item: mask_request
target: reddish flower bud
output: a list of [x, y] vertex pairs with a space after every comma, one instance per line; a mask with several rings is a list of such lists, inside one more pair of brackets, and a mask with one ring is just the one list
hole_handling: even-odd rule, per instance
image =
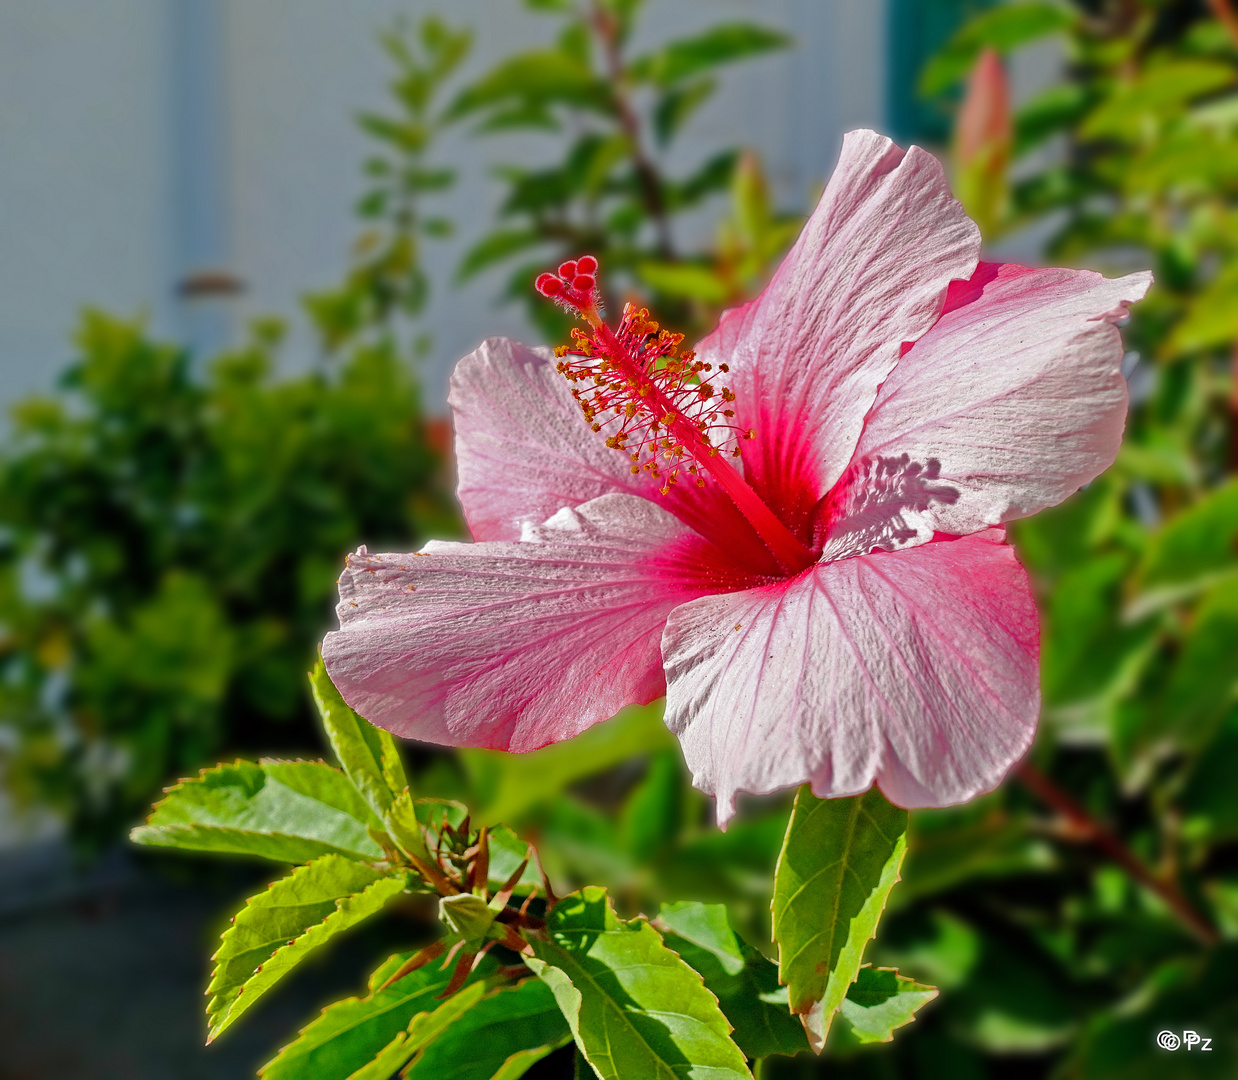
[[566, 281], [570, 281], [576, 274], [577, 270], [577, 265], [576, 261], [570, 260], [564, 262], [558, 267], [558, 275]]
[[595, 274], [598, 264], [597, 259], [590, 255], [585, 255], [577, 260], [575, 269], [577, 274], [591, 275]]
[[577, 291], [586, 294], [591, 294], [596, 285], [596, 280], [592, 275], [586, 274], [578, 274], [574, 279], [571, 286]]

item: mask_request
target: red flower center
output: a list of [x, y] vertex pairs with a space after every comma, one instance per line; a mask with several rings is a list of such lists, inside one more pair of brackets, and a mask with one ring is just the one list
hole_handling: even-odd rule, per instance
[[[724, 490], [786, 574], [797, 574], [815, 561], [815, 555], [793, 535], [726, 459], [740, 455], [739, 440], [755, 438], [755, 430], [741, 431], [730, 424], [735, 396], [729, 388], [712, 384], [713, 367], [697, 359], [692, 351], [678, 352], [683, 337], [660, 328], [646, 310], [627, 305], [617, 331], [608, 327], [599, 314], [596, 258], [587, 256], [561, 264], [557, 274], [544, 273], [535, 281], [538, 291], [576, 313], [589, 325], [590, 332], [573, 329], [574, 346], [557, 348], [558, 370], [572, 383], [572, 394], [595, 433], [607, 430], [606, 444], [629, 457], [632, 474], [645, 473], [660, 482], [660, 493], [667, 496], [684, 475], [703, 488], [709, 477]], [[727, 374], [726, 365], [719, 365], [718, 374]]]

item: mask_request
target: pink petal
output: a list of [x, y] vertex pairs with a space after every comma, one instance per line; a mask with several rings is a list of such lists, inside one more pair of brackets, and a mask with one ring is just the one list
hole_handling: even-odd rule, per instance
[[898, 360], [901, 343], [917, 340], [940, 315], [950, 280], [970, 277], [979, 259], [980, 233], [950, 194], [942, 168], [932, 156], [916, 146], [905, 152], [871, 130], [846, 135], [840, 160], [813, 216], [765, 291], [752, 303], [725, 313], [718, 329], [701, 343], [698, 352], [706, 361], [731, 365], [731, 387], [738, 393], [737, 424], [757, 431], [756, 441], [744, 446], [744, 468], [751, 483], [794, 529], [804, 526], [817, 499], [834, 484], [850, 460], [867, 411], [881, 383]]
[[526, 751], [573, 736], [630, 703], [651, 701], [665, 692], [658, 645], [668, 611], [706, 590], [686, 581], [674, 568], [680, 545], [700, 543], [676, 518], [648, 501], [617, 493], [559, 513], [543, 526], [528, 528], [523, 542], [430, 543], [418, 554], [353, 555], [340, 579], [339, 631], [328, 634], [322, 647], [328, 673], [348, 703], [367, 719], [401, 736], [449, 745], [467, 745]]
[[603, 436], [590, 430], [550, 349], [534, 349], [504, 338], [491, 338], [459, 362], [452, 376], [449, 400], [453, 410], [460, 498], [472, 536], [478, 540], [516, 540], [525, 526], [542, 523], [563, 507], [574, 507], [608, 493], [629, 492], [663, 505], [703, 536], [720, 537], [737, 558], [776, 574], [778, 566], [746, 520], [716, 484], [703, 489], [683, 484], [661, 497], [658, 483], [645, 476], [632, 476], [626, 454], [607, 447]]
[[479, 540], [518, 540], [523, 524], [541, 524], [564, 506], [575, 506], [608, 493], [626, 491], [649, 496], [657, 489], [634, 481], [624, 455], [606, 447], [603, 439], [589, 429], [564, 377], [556, 371], [552, 350], [531, 348], [505, 338], [491, 338], [459, 362], [452, 377], [449, 401], [453, 411], [459, 484], [458, 494], [473, 536]]
[[732, 816], [738, 790], [761, 794], [808, 781], [821, 798], [855, 794], [877, 782], [890, 800], [907, 808], [960, 803], [994, 787], [1030, 745], [1039, 708], [1037, 617], [1026, 575], [998, 529], [960, 539], [822, 564], [789, 582], [691, 601], [670, 614], [662, 644], [668, 684], [666, 722], [680, 739], [697, 787], [717, 796], [720, 822]]
[[1123, 430], [1128, 393], [1119, 368], [1124, 349], [1115, 323], [1148, 289], [1152, 277], [1145, 272], [1110, 281], [1095, 272], [1060, 269], [1038, 270], [1008, 265], [984, 267], [976, 278], [986, 280], [979, 298], [945, 314], [909, 351], [886, 380], [869, 415], [851, 467], [831, 499], [832, 516], [826, 558], [926, 542], [936, 533], [965, 534], [1032, 513], [1063, 500], [1112, 464]]

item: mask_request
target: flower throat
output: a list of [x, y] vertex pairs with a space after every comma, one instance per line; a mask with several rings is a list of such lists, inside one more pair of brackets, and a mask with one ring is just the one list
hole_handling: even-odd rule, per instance
[[[583, 318], [590, 330], [572, 329], [573, 345], [556, 347], [557, 369], [572, 385], [571, 393], [594, 432], [606, 434], [606, 445], [627, 456], [632, 474], [650, 476], [665, 496], [684, 480], [703, 488], [709, 478], [722, 487], [787, 574], [798, 573], [816, 560], [814, 555], [790, 532], [726, 459], [740, 456], [741, 441], [755, 438], [756, 431], [733, 426], [735, 394], [727, 387], [713, 385], [714, 367], [698, 359], [692, 350], [678, 351], [684, 336], [660, 328], [647, 311], [627, 303], [616, 331], [601, 319], [597, 285], [598, 260], [589, 255], [561, 264], [557, 274], [545, 273], [536, 278], [536, 290]], [[721, 363], [716, 374], [726, 375], [729, 367]]]

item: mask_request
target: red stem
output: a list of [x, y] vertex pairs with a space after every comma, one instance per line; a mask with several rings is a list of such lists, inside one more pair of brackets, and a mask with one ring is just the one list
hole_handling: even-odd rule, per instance
[[1084, 808], [1043, 773], [1027, 762], [1017, 768], [1017, 776], [1034, 794], [1064, 817], [1078, 830], [1082, 838], [1100, 849], [1129, 874], [1131, 878], [1160, 897], [1186, 928], [1203, 943], [1210, 946], [1221, 941], [1218, 932], [1205, 917], [1198, 912], [1174, 882], [1156, 875], [1114, 834], [1089, 814]]

